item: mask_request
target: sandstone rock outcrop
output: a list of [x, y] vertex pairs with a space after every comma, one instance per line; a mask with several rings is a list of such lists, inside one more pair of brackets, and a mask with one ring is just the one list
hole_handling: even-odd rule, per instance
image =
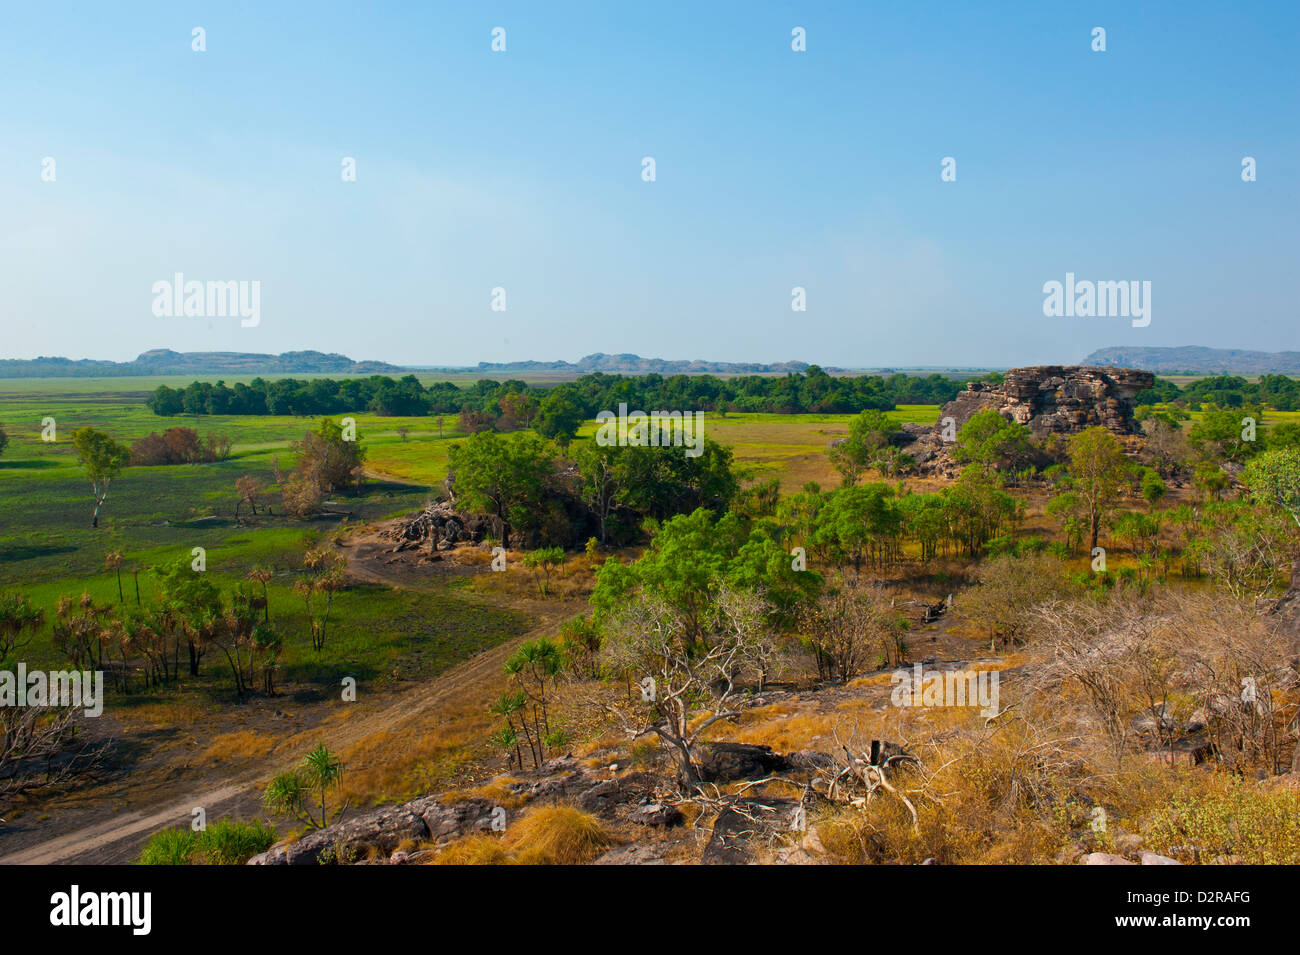
[[956, 466], [947, 452], [952, 443], [943, 441], [944, 419], [951, 418], [956, 433], [974, 415], [988, 408], [1028, 427], [1034, 439], [1042, 441], [1055, 435], [1068, 436], [1094, 426], [1104, 426], [1122, 437], [1142, 433], [1133, 416], [1135, 396], [1155, 383], [1151, 372], [1113, 367], [1048, 365], [1009, 369], [1002, 383], [970, 382], [966, 390], [942, 407], [938, 425], [906, 425], [896, 441], [910, 453], [923, 471], [951, 471]]

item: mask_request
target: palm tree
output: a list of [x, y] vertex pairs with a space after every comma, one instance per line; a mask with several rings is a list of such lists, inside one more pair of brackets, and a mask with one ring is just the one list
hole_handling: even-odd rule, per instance
[[[310, 828], [325, 828], [331, 822], [326, 805], [326, 790], [341, 783], [343, 768], [342, 761], [321, 742], [305, 758], [299, 768], [282, 773], [273, 778], [264, 794], [264, 803], [271, 811], [292, 815]], [[308, 803], [319, 794], [321, 817], [318, 821]], [[341, 815], [347, 805], [347, 801], [335, 811], [334, 822]]]
[[119, 592], [119, 603], [124, 603], [124, 598], [121, 579], [121, 568], [123, 560], [122, 553], [115, 551], [106, 553], [105, 562], [106, 567], [115, 570]]

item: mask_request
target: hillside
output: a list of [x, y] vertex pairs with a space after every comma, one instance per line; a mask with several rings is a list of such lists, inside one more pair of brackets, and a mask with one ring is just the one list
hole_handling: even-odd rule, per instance
[[166, 349], [154, 349], [143, 353], [131, 362], [122, 362], [42, 356], [35, 359], [0, 359], [0, 378], [91, 377], [116, 377], [183, 374], [353, 374], [391, 374], [403, 371], [400, 367], [377, 361], [357, 362], [341, 354], [310, 351], [285, 352], [279, 355], [230, 352], [199, 352], [181, 353]]
[[[618, 354], [592, 353], [572, 363], [563, 360], [550, 362], [529, 361], [505, 363], [479, 362], [477, 371], [494, 373], [532, 371], [556, 371], [583, 374], [598, 372], [626, 374], [780, 374], [805, 371], [809, 366], [807, 362], [791, 361], [772, 363], [740, 363], [697, 360], [669, 360], [657, 358], [644, 358], [638, 355], [626, 353]], [[828, 373], [840, 370], [827, 368]]]
[[1194, 374], [1300, 374], [1300, 351], [1268, 352], [1237, 349], [1222, 349], [1199, 346], [1165, 347], [1145, 347], [1119, 346], [1096, 350], [1084, 359], [1085, 364], [1113, 366], [1142, 369], [1161, 374], [1189, 373]]

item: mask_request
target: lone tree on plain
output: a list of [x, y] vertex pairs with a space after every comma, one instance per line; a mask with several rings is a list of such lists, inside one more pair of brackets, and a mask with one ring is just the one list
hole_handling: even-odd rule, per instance
[[1093, 426], [1071, 437], [1068, 444], [1070, 460], [1068, 470], [1072, 489], [1078, 494], [1090, 537], [1090, 550], [1097, 548], [1102, 522], [1121, 499], [1129, 468], [1129, 463], [1117, 438], [1105, 426]]
[[243, 475], [236, 480], [236, 489], [238, 496], [235, 512], [236, 521], [238, 520], [239, 509], [246, 502], [253, 516], [257, 515], [257, 506], [264, 491], [264, 486], [260, 479], [252, 475]]
[[130, 462], [132, 452], [128, 446], [117, 443], [108, 435], [88, 426], [73, 432], [72, 443], [80, 463], [90, 479], [95, 502], [91, 526], [97, 528], [99, 515], [112, 481]]

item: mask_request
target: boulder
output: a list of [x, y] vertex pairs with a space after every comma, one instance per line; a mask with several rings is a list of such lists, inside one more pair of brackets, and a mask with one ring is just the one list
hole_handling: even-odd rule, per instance
[[402, 843], [448, 841], [473, 830], [483, 820], [489, 818], [493, 805], [485, 800], [472, 800], [446, 805], [431, 795], [401, 806], [387, 806], [365, 812], [325, 828], [311, 831], [295, 841], [278, 843], [265, 852], [249, 860], [249, 864], [276, 865], [308, 865], [320, 863], [357, 861], [373, 849], [390, 858]]
[[770, 747], [763, 745], [719, 742], [705, 744], [693, 754], [701, 780], [708, 782], [726, 782], [761, 778], [789, 768], [786, 757], [773, 752]]
[[677, 807], [671, 805], [659, 803], [647, 803], [637, 807], [627, 817], [630, 822], [650, 827], [667, 828], [680, 824], [683, 820], [683, 815]]
[[1147, 851], [1140, 852], [1140, 865], [1181, 865], [1183, 864], [1172, 858]]
[[1117, 854], [1097, 852], [1093, 852], [1083, 857], [1080, 864], [1087, 865], [1134, 865], [1135, 863]]

